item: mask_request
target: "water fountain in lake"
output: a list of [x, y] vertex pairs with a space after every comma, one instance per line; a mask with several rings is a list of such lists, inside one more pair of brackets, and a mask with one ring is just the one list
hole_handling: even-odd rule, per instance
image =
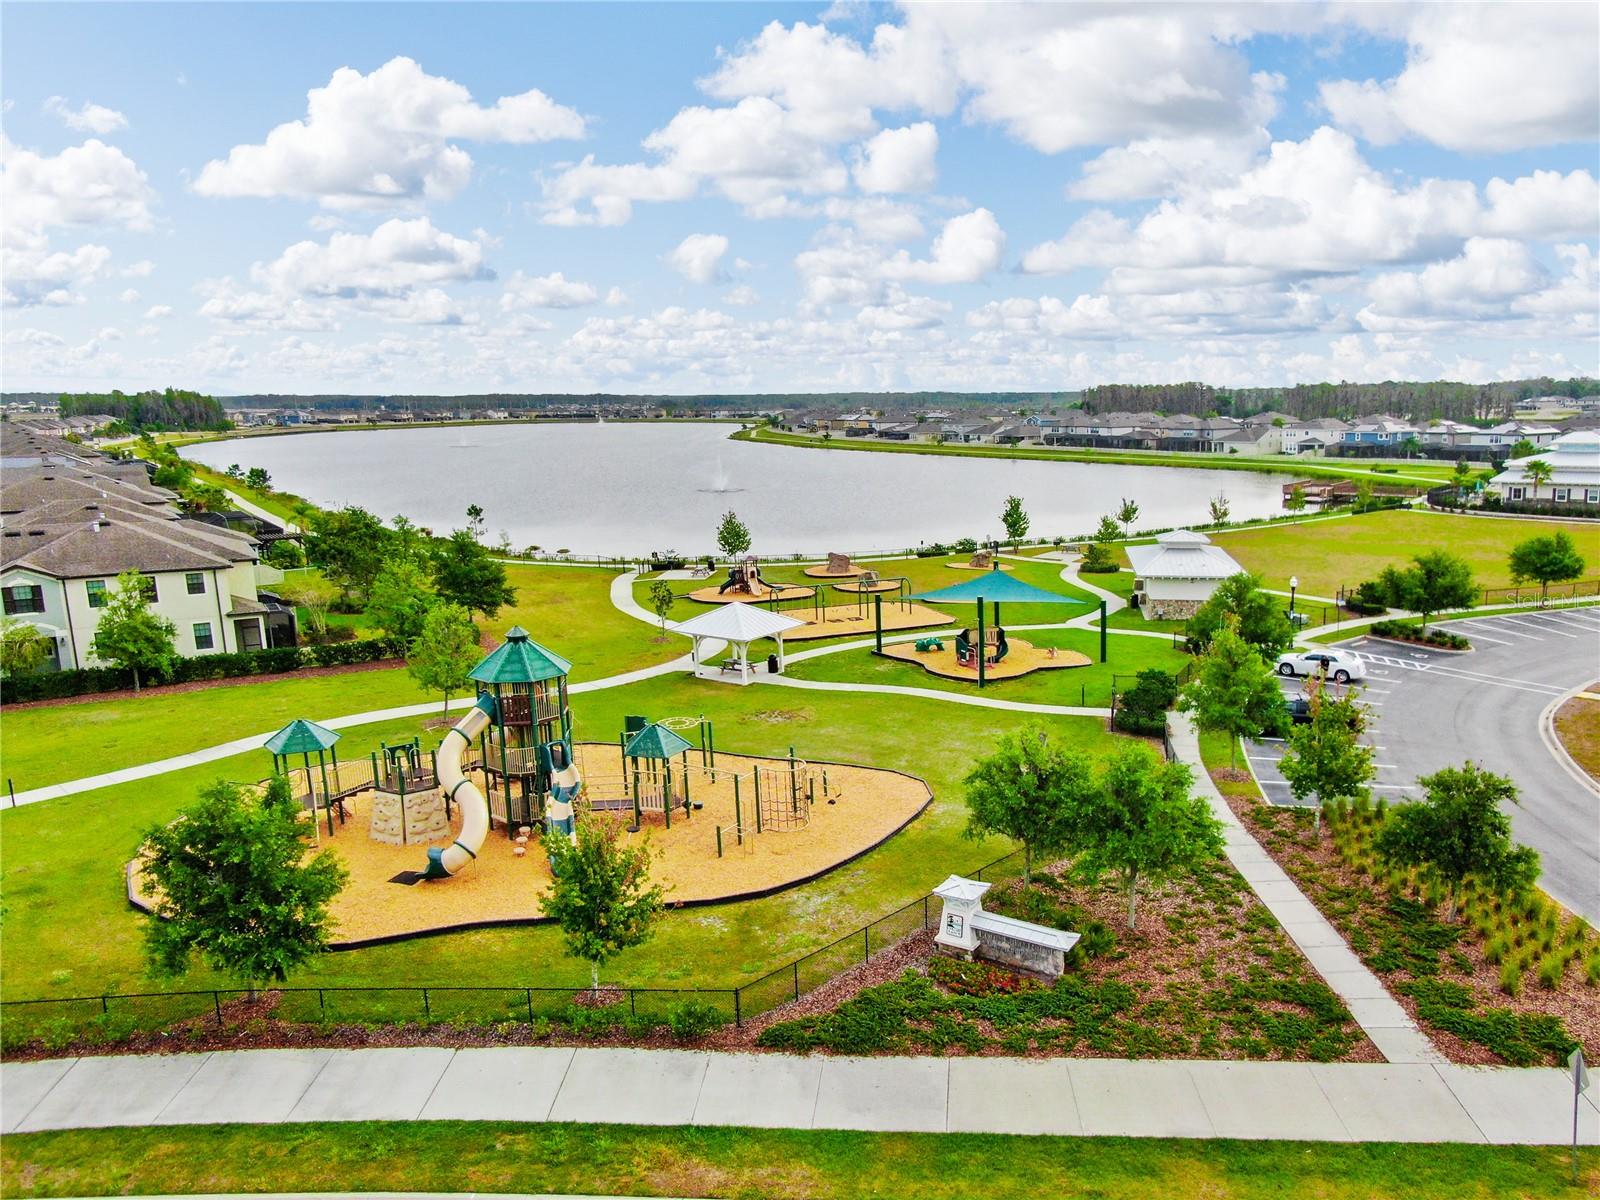
[[723, 494], [741, 491], [744, 489], [731, 486], [731, 480], [720, 456], [718, 456], [711, 487], [699, 490], [715, 494]]

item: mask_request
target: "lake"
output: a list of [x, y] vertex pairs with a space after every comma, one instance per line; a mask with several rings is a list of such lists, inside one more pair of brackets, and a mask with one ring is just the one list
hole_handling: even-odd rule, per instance
[[187, 447], [186, 456], [221, 471], [231, 464], [267, 469], [275, 486], [325, 507], [360, 505], [388, 519], [402, 513], [439, 534], [463, 525], [470, 504], [483, 507], [491, 541], [505, 534], [513, 546], [630, 557], [668, 548], [697, 555], [712, 550], [718, 518], [730, 508], [750, 527], [757, 555], [903, 549], [927, 541], [1001, 536], [1000, 513], [1008, 494], [1022, 497], [1034, 536], [1083, 537], [1126, 496], [1139, 502], [1138, 527], [1152, 528], [1205, 522], [1209, 498], [1225, 493], [1235, 520], [1281, 513], [1281, 484], [1292, 477], [1247, 472], [811, 449], [726, 440], [734, 425], [707, 423], [509, 424], [306, 433], [244, 438]]

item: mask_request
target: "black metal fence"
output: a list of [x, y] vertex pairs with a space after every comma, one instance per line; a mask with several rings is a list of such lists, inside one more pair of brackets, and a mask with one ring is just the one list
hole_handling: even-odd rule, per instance
[[[582, 987], [553, 987], [444, 985], [440, 986], [339, 986], [270, 988], [279, 998], [273, 1013], [277, 1019], [314, 1024], [369, 1023], [473, 1024], [555, 1020], [569, 1014]], [[854, 966], [865, 963], [911, 934], [934, 927], [939, 915], [936, 897], [928, 894], [744, 985], [733, 988], [660, 988], [602, 985], [632, 1019], [658, 1024], [689, 1001], [712, 1007], [725, 1021], [738, 1025], [800, 997]], [[240, 987], [158, 992], [113, 993], [0, 1001], [0, 1027], [6, 1046], [39, 1041], [64, 1045], [87, 1031], [108, 1040], [209, 1016], [222, 1028], [228, 1019], [224, 1006], [250, 995]], [[1017, 850], [978, 869], [970, 877], [994, 883], [1021, 876], [1023, 855]]]

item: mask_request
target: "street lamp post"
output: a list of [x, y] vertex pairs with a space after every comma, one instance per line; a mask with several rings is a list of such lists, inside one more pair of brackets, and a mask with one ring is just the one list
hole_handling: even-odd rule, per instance
[[1293, 575], [1289, 581], [1290, 587], [1290, 600], [1289, 611], [1292, 615], [1295, 611], [1295, 597], [1298, 586], [1298, 578]]

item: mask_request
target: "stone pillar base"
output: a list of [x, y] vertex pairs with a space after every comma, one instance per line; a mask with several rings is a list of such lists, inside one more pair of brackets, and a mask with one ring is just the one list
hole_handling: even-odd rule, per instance
[[377, 791], [373, 797], [369, 833], [370, 839], [386, 844], [431, 843], [449, 840], [450, 830], [442, 795], [432, 789], [404, 795], [404, 818], [402, 822], [402, 797], [396, 793]]

